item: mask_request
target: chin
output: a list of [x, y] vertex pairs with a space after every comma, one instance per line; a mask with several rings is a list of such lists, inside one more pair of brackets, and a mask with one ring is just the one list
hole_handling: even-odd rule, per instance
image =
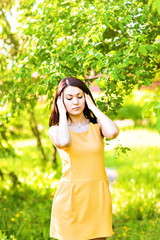
[[73, 112], [69, 114], [74, 115], [79, 115], [83, 112], [79, 112], [77, 111], [78, 112], [74, 113]]
[[69, 112], [69, 114], [74, 115], [79, 115], [84, 111], [80, 110], [75, 111]]

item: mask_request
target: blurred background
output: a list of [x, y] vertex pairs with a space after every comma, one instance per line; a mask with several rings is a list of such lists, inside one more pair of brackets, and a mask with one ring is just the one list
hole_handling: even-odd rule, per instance
[[154, 240], [159, 239], [160, 195], [160, 106], [160, 2], [156, 0], [137, 0], [131, 1], [119, 0], [115, 1], [95, 0], [78, 1], [42, 0], [1, 0], [0, 6], [0, 112], [0, 239], [13, 240], [49, 240], [49, 230], [52, 201], [61, 176], [62, 166], [59, 156], [48, 135], [49, 121], [50, 114], [57, 85], [62, 78], [69, 76], [75, 76], [84, 81], [90, 89], [95, 99], [97, 106], [119, 126], [121, 134], [115, 139], [109, 141], [105, 138], [105, 164], [110, 183], [113, 206], [113, 240], [120, 239], [149, 239]]

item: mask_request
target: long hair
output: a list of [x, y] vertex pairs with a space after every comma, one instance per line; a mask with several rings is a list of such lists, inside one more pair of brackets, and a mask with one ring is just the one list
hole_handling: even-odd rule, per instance
[[[49, 122], [49, 126], [57, 125], [59, 122], [59, 113], [57, 105], [57, 100], [59, 96], [60, 96], [64, 89], [65, 88], [68, 86], [74, 86], [79, 88], [84, 92], [87, 94], [89, 94], [95, 105], [97, 105], [96, 104], [92, 95], [90, 91], [84, 82], [74, 77], [70, 77], [66, 78], [63, 78], [65, 79], [61, 80], [57, 88], [56, 93], [54, 99], [53, 106], [52, 108], [50, 117]], [[97, 123], [97, 119], [90, 109], [88, 107], [85, 101], [85, 107], [83, 111], [85, 117], [91, 121], [91, 122], [96, 123]], [[67, 120], [69, 116], [68, 112], [67, 111]]]

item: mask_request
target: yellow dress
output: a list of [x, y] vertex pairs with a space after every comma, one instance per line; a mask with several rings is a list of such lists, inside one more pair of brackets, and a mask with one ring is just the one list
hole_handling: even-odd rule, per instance
[[51, 216], [50, 231], [50, 236], [60, 240], [87, 240], [100, 237], [107, 237], [112, 235], [112, 207], [111, 196], [109, 188], [109, 184], [105, 169], [104, 156], [104, 141], [97, 124], [90, 123], [88, 130], [84, 132], [77, 133], [70, 130], [71, 138], [71, 146], [68, 148], [58, 149], [62, 162], [62, 176], [59, 183], [53, 200]]

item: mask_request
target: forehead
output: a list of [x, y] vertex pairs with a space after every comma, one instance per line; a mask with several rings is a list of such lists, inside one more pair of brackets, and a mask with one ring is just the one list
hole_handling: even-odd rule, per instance
[[80, 88], [72, 86], [67, 86], [64, 90], [64, 95], [68, 95], [66, 94], [73, 95], [77, 95], [79, 93], [83, 93], [83, 92]]

